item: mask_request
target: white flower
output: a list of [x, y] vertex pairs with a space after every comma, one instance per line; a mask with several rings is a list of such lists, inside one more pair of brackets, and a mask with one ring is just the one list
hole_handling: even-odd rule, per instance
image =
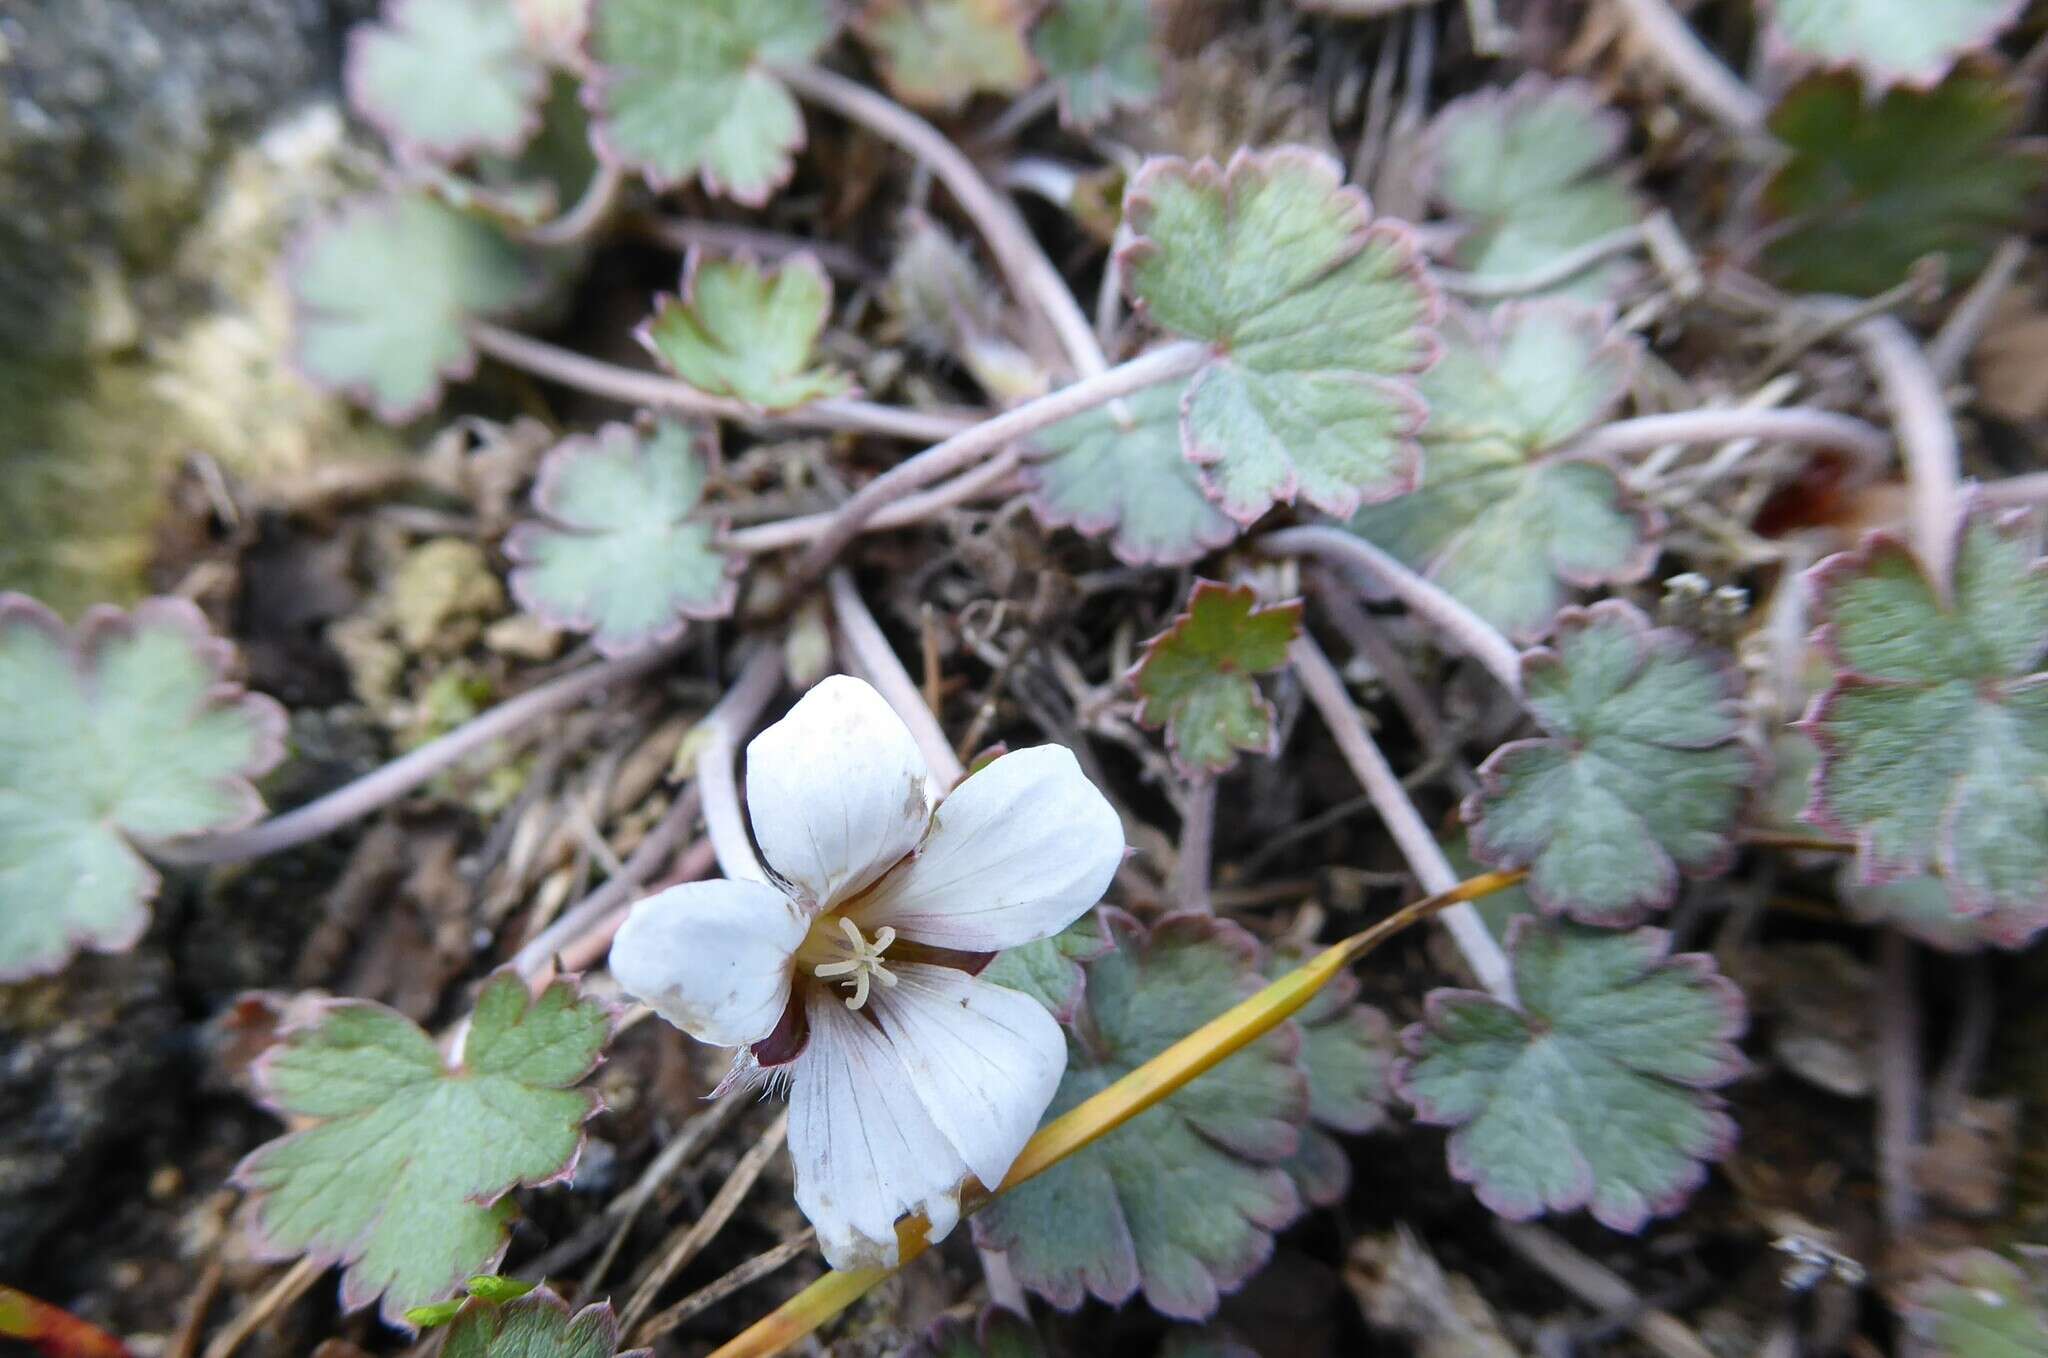
[[613, 944], [610, 967], [622, 986], [686, 1032], [706, 1042], [738, 1048], [735, 1073], [766, 1069], [790, 1091], [789, 1139], [798, 1205], [815, 1226], [826, 1260], [841, 1268], [897, 1262], [896, 1220], [922, 1210], [936, 1242], [958, 1221], [958, 1184], [970, 1172], [991, 1188], [999, 1184], [1049, 1104], [1065, 1068], [1066, 1043], [1055, 1021], [1034, 999], [975, 977], [994, 952], [1054, 935], [1100, 900], [1125, 851], [1119, 818], [1065, 748], [1047, 745], [1003, 755], [965, 780], [937, 807], [911, 734], [871, 686], [837, 675], [821, 682], [747, 748], [746, 795], [754, 834], [775, 884], [722, 880], [683, 884], [637, 903]]

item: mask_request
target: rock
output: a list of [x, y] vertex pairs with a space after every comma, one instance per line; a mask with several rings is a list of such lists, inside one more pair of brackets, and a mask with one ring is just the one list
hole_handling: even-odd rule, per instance
[[109, 1190], [103, 1172], [117, 1151], [170, 1124], [181, 1104], [170, 1087], [181, 1077], [165, 1056], [180, 1017], [170, 995], [170, 970], [161, 952], [147, 949], [122, 956], [81, 956], [61, 976], [0, 988], [0, 1277], [26, 1278], [48, 1242], [79, 1212], [106, 1204]]

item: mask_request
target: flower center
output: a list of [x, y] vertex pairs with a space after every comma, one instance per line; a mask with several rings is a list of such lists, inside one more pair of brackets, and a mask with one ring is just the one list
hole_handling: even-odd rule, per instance
[[896, 939], [896, 931], [887, 925], [880, 928], [870, 944], [852, 919], [840, 915], [837, 921], [844, 935], [844, 941], [834, 938], [822, 928], [815, 930], [807, 942], [813, 951], [833, 959], [814, 963], [810, 969], [818, 979], [852, 987], [855, 992], [844, 1001], [848, 1009], [859, 1011], [869, 999], [871, 983], [890, 989], [898, 980], [884, 965], [883, 954]]

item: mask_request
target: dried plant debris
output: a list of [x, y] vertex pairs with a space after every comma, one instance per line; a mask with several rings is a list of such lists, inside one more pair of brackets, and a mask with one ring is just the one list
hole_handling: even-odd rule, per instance
[[1828, 559], [1809, 574], [1822, 641], [1839, 668], [1831, 686], [1815, 700], [1801, 724], [1822, 751], [1808, 818], [1832, 833], [1855, 839], [1860, 880], [1875, 886], [1934, 872], [1945, 882], [1957, 916], [2001, 915], [1999, 932], [2024, 938], [2048, 926], [2048, 674], [2040, 669], [2048, 641], [2048, 570], [2030, 514], [1973, 511], [1963, 521], [1949, 579], [1930, 579], [1918, 557], [1896, 538], [1876, 533], [1857, 551]]
[[587, 48], [593, 68], [584, 93], [594, 117], [592, 136], [606, 158], [645, 177], [656, 188], [670, 188], [698, 178], [707, 192], [759, 206], [790, 177], [794, 153], [804, 145], [804, 124], [798, 103], [770, 68], [809, 61], [833, 36], [834, 22], [823, 0], [593, 0]]
[[866, 0], [854, 27], [873, 53], [885, 83], [897, 98], [915, 107], [955, 111], [977, 93], [1015, 94], [1030, 86], [1036, 72], [1025, 34], [1033, 9], [1023, 0]]
[[[1591, 87], [1580, 82], [1556, 81], [1531, 73], [1507, 88], [1489, 88], [1453, 101], [1437, 115], [1429, 131], [1435, 197], [1463, 230], [1453, 255], [1458, 267], [1484, 280], [1510, 280], [1532, 275], [1571, 251], [1638, 221], [1641, 206], [1616, 164], [1627, 134], [1626, 121], [1603, 105]], [[1581, 275], [1558, 289], [1590, 300], [1610, 296], [1629, 279], [1631, 266], [1616, 262]]]
[[1205, 490], [1230, 517], [1249, 525], [1274, 504], [1302, 500], [1336, 515], [1414, 489], [1419, 458], [1415, 435], [1424, 414], [1412, 378], [1435, 358], [1438, 302], [1407, 228], [1376, 220], [1363, 193], [1344, 187], [1337, 163], [1303, 147], [1235, 154], [1227, 166], [1167, 158], [1148, 162], [1131, 181], [1124, 209], [1132, 240], [1123, 253], [1130, 294], [1150, 321], [1213, 346], [1213, 357], [1188, 385], [1180, 416], [1184, 451], [1201, 468]]
[[1198, 579], [1190, 595], [1187, 610], [1149, 644], [1131, 679], [1141, 701], [1137, 716], [1142, 724], [1163, 729], [1176, 765], [1188, 776], [1214, 775], [1235, 766], [1239, 752], [1271, 754], [1277, 738], [1272, 705], [1261, 695], [1254, 676], [1284, 666], [1288, 647], [1300, 632], [1301, 602], [1258, 606], [1253, 588]]
[[[405, 1017], [368, 1001], [332, 1001], [309, 1025], [290, 1034], [257, 1066], [259, 1085], [277, 1113], [306, 1123], [254, 1152], [236, 1169], [236, 1182], [256, 1196], [260, 1246], [270, 1257], [308, 1256], [345, 1265], [342, 1306], [356, 1310], [382, 1298], [382, 1315], [391, 1324], [408, 1324], [405, 1312], [456, 1291], [466, 1277], [492, 1269], [505, 1251], [514, 1210], [510, 1190], [567, 1178], [584, 1144], [584, 1124], [599, 1108], [594, 1092], [576, 1087], [596, 1066], [612, 1025], [608, 1008], [560, 980], [530, 998], [525, 981], [508, 971], [497, 973], [481, 992], [456, 1064], [451, 1065], [431, 1038]], [[522, 1314], [521, 1329], [547, 1322], [538, 1303]]]
[[1631, 924], [1673, 902], [1681, 873], [1703, 877], [1724, 871], [1733, 857], [1738, 820], [1761, 773], [1760, 760], [1742, 738], [1741, 679], [1727, 660], [1680, 632], [1655, 628], [1631, 605], [1613, 600], [1561, 612], [1550, 645], [1524, 654], [1523, 679], [1528, 706], [1549, 735], [1504, 745], [1485, 761], [1480, 788], [1464, 804], [1474, 856], [1497, 867], [1528, 867], [1527, 893], [1543, 912], [1610, 927]]
[[[1308, 1082], [1297, 1067], [1298, 1036], [1286, 1030], [1260, 1039], [1142, 1115], [995, 1202], [973, 1219], [977, 1243], [1003, 1252], [1020, 1283], [1067, 1309], [1091, 1296], [1117, 1305], [1142, 1292], [1150, 1307], [1170, 1317], [1200, 1319], [1213, 1313], [1222, 1294], [1248, 1278], [1271, 1254], [1272, 1233], [1298, 1217], [1302, 1202], [1285, 1166], [1296, 1150], [1309, 1105]], [[1260, 986], [1257, 944], [1237, 926], [1205, 916], [1170, 916], [1148, 930], [1120, 911], [1104, 910], [1113, 950], [1085, 964], [1084, 1013], [1068, 1026], [1069, 1065], [1047, 1117], [1071, 1108]]]
[[1626, 389], [1637, 350], [1633, 342], [1610, 333], [1607, 313], [1592, 306], [1556, 301], [1498, 308], [1489, 318], [1455, 310], [1444, 323], [1444, 355], [1419, 383], [1430, 414], [1422, 431], [1423, 483], [1413, 494], [1359, 510], [1350, 527], [1416, 569], [1500, 629], [1525, 643], [1540, 637], [1577, 589], [1641, 579], [1653, 562], [1662, 516], [1624, 488], [1614, 468], [1599, 459], [1572, 453], [1571, 440], [1613, 414]]
[[698, 253], [688, 260], [680, 296], [658, 297], [654, 315], [635, 333], [643, 345], [689, 384], [710, 394], [733, 397], [763, 411], [779, 411], [851, 392], [852, 381], [831, 366], [814, 366], [814, 347], [831, 313], [831, 283], [814, 256], [802, 252], [768, 269], [751, 259], [711, 260]]
[[717, 524], [700, 511], [707, 469], [698, 434], [674, 419], [661, 419], [644, 428], [611, 423], [592, 436], [567, 439], [548, 456], [535, 481], [532, 502], [537, 517], [521, 522], [507, 539], [505, 552], [518, 564], [510, 577], [511, 589], [525, 611], [555, 626], [591, 632], [600, 651], [617, 655], [676, 638], [688, 619], [723, 617], [732, 610], [739, 562], [716, 549]]
[[1734, 1041], [1745, 1024], [1741, 993], [1702, 955], [1667, 956], [1667, 936], [1653, 928], [1616, 933], [1524, 917], [1508, 931], [1518, 1003], [1512, 1006], [1483, 993], [1443, 989], [1430, 995], [1424, 1020], [1403, 1034], [1410, 1055], [1394, 1077], [1423, 1122], [1455, 1128], [1449, 1143], [1450, 1170], [1493, 1211], [1515, 1220], [1584, 1207], [1609, 1228], [1630, 1232], [1678, 1209], [1705, 1178], [1704, 1162], [1722, 1157], [1734, 1145], [1735, 1125], [1712, 1090], [1731, 1081], [1744, 1067]]
[[133, 946], [147, 925], [160, 878], [139, 851], [150, 843], [243, 826], [260, 816], [263, 804], [249, 781], [272, 768], [283, 752], [285, 711], [269, 698], [244, 692], [227, 678], [233, 650], [213, 635], [197, 609], [182, 599], [154, 598], [127, 612], [104, 606], [90, 609], [74, 630], [25, 595], [0, 594], [0, 983], [60, 970], [78, 948], [117, 953]]
[[534, 298], [540, 278], [519, 251], [497, 230], [424, 194], [409, 192], [357, 200], [309, 230], [295, 246], [288, 282], [297, 312], [295, 359], [314, 381], [372, 407], [381, 418], [395, 423], [421, 415], [438, 403], [443, 378], [466, 378], [474, 369], [476, 354], [467, 329], [472, 320], [501, 318]]
[[[1301, 1036], [1300, 1063], [1309, 1087], [1309, 1123], [1302, 1128], [1299, 1149], [1287, 1166], [1304, 1200], [1311, 1206], [1326, 1207], [1343, 1201], [1352, 1181], [1349, 1156], [1338, 1135], [1358, 1136], [1378, 1131], [1387, 1124], [1394, 1099], [1391, 1076], [1398, 1049], [1391, 1023], [1378, 1008], [1356, 1001], [1361, 985], [1349, 972], [1341, 974], [1290, 1020]], [[1264, 972], [1275, 979], [1309, 960], [1313, 950], [1293, 944], [1269, 949]]]
[[1984, 49], [2021, 14], [2025, 0], [1760, 0], [1769, 15], [1768, 37], [1779, 50], [1810, 62], [1853, 65], [1876, 86], [1903, 84], [1923, 86], [1937, 82], [1963, 54]]
[[499, 0], [386, 0], [383, 22], [359, 26], [350, 35], [347, 83], [352, 105], [400, 152], [449, 162], [483, 150], [509, 155], [519, 150], [539, 125], [539, 107], [548, 83], [544, 65], [528, 47], [518, 11]]
[[1771, 221], [1762, 261], [1776, 278], [1800, 289], [1868, 295], [1899, 285], [1919, 259], [1935, 255], [1953, 278], [1968, 279], [1981, 269], [2000, 238], [2022, 227], [2028, 205], [2048, 182], [2048, 155], [2017, 140], [2025, 110], [2022, 93], [1987, 75], [1963, 71], [1931, 90], [1895, 89], [1873, 99], [1851, 74], [1817, 75], [1796, 86], [1771, 113], [1770, 130], [1792, 153], [1765, 184], [1761, 200]]

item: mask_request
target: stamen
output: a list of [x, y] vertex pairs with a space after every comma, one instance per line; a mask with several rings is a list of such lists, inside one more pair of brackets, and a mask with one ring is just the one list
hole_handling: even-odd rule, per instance
[[818, 964], [812, 967], [812, 974], [821, 980], [834, 981], [853, 987], [853, 994], [845, 1000], [847, 1008], [858, 1011], [867, 1003], [873, 983], [889, 989], [898, 983], [883, 963], [883, 954], [896, 938], [896, 932], [892, 927], [882, 926], [871, 944], [851, 919], [841, 915], [838, 922], [847, 939], [845, 948], [848, 955], [839, 960]]

